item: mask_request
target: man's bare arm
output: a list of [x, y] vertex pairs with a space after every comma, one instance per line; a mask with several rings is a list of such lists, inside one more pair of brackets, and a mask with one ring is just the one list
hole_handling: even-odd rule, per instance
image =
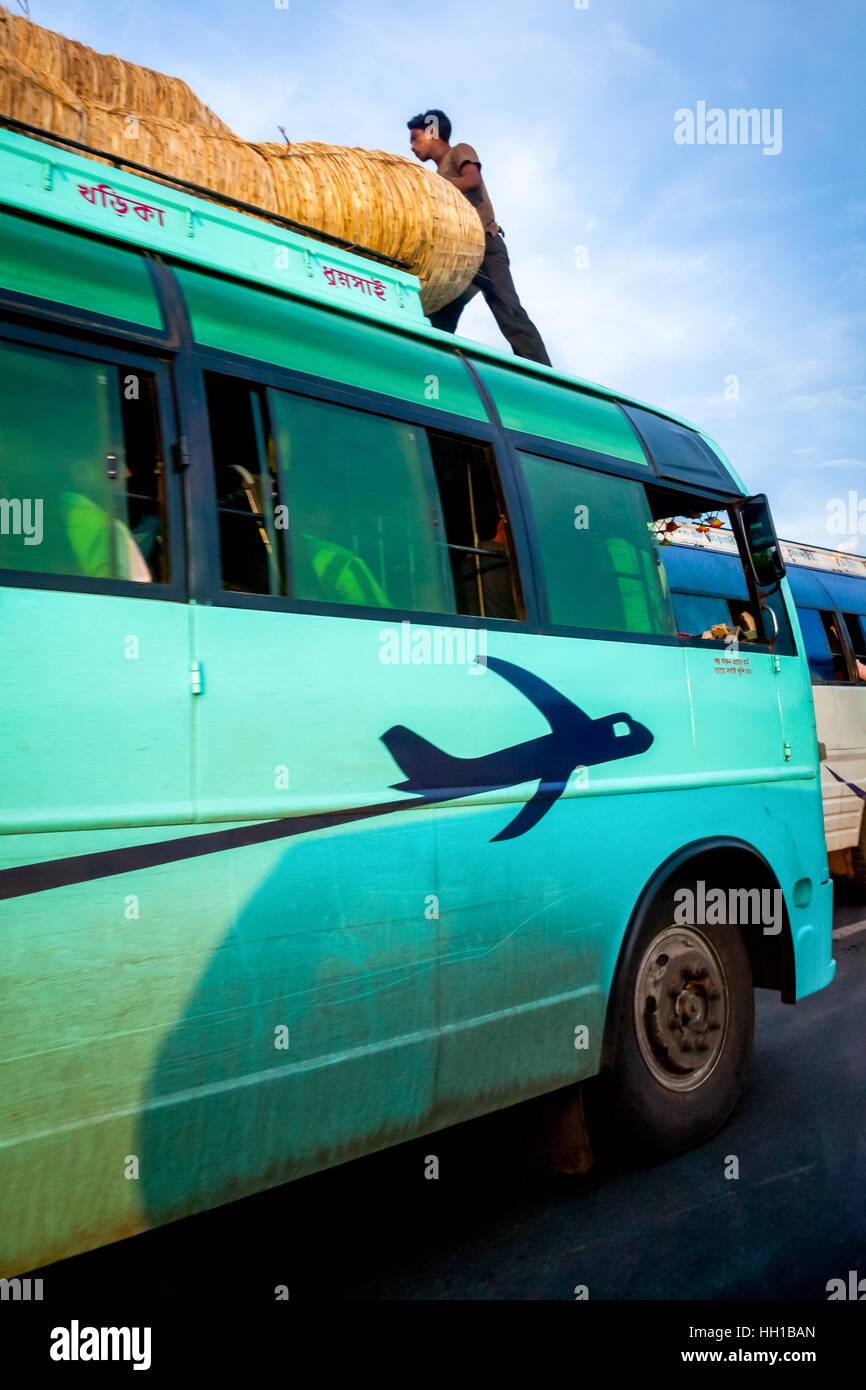
[[480, 166], [467, 160], [461, 167], [459, 175], [448, 179], [455, 187], [464, 192], [479, 186], [481, 182]]

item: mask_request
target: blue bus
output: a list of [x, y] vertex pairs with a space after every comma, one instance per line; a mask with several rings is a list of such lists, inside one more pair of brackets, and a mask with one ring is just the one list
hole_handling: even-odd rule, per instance
[[[780, 543], [796, 608], [812, 685], [821, 773], [822, 797], [829, 864], [832, 874], [866, 889], [866, 591], [866, 556], [784, 541]], [[679, 628], [711, 627], [717, 623], [728, 625], [731, 633], [738, 613], [749, 602], [738, 572], [731, 533], [700, 529], [687, 523], [668, 536], [673, 546], [664, 553]]]

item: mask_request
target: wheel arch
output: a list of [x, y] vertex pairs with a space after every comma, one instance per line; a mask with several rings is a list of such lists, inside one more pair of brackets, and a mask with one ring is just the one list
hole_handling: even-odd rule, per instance
[[[766, 858], [748, 842], [732, 837], [710, 837], [679, 848], [658, 866], [644, 885], [631, 915], [621, 943], [608, 1000], [601, 1060], [602, 1072], [613, 1065], [615, 1041], [624, 1000], [619, 985], [633, 958], [641, 927], [666, 888], [685, 873], [696, 879], [704, 878], [713, 888], [739, 887], [780, 889], [778, 878]], [[783, 916], [782, 931], [773, 938], [760, 933], [741, 933], [750, 961], [754, 986], [778, 990], [784, 1003], [793, 1003], [795, 998], [795, 966], [791, 928], [787, 904], [782, 892]]]

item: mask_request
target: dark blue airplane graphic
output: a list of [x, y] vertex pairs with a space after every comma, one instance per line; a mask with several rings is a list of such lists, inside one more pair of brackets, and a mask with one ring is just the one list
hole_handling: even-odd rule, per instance
[[[283, 840], [439, 802], [538, 780], [538, 789], [517, 815], [493, 840], [504, 840], [520, 836], [537, 824], [564, 790], [573, 769], [640, 754], [653, 744], [653, 734], [623, 711], [594, 720], [539, 677], [502, 659], [488, 658], [485, 663], [527, 697], [542, 712], [552, 728], [550, 734], [476, 758], [454, 758], [404, 726], [393, 726], [381, 738], [408, 779], [391, 789], [417, 793], [416, 798], [285, 817], [218, 830], [14, 866], [0, 870], [0, 901], [248, 846]], [[626, 724], [628, 733], [616, 735], [615, 725]]]
[[[429, 801], [449, 800], [538, 780], [538, 789], [517, 815], [493, 840], [498, 841], [521, 836], [537, 824], [563, 792], [573, 770], [644, 753], [655, 740], [650, 730], [622, 711], [593, 719], [540, 677], [505, 660], [488, 657], [485, 663], [530, 700], [549, 722], [551, 733], [474, 759], [451, 756], [403, 725], [392, 726], [381, 738], [408, 780], [392, 785], [392, 789], [416, 793]], [[628, 733], [615, 733], [616, 724], [626, 724]]]

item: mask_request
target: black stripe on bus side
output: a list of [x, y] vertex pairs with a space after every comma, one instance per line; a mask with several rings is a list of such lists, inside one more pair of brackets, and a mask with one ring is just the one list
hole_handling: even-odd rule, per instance
[[266, 822], [252, 822], [230, 829], [57, 859], [0, 870], [0, 901], [136, 871], [234, 849], [285, 839], [374, 817], [433, 804], [442, 798], [415, 797], [409, 800], [381, 803], [339, 811], [318, 813]]

